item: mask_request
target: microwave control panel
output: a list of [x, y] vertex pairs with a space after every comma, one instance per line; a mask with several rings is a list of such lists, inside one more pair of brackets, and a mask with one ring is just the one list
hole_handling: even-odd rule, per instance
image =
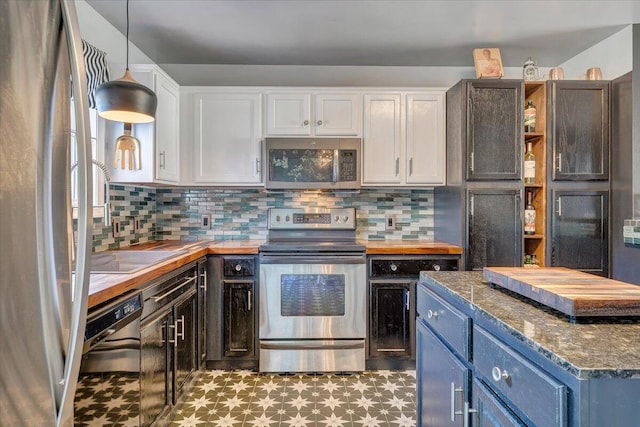
[[338, 181], [357, 181], [357, 150], [348, 150], [340, 149], [339, 152], [339, 174]]

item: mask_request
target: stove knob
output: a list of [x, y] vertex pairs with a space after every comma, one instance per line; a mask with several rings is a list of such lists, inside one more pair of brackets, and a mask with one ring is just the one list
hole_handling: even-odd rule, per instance
[[344, 223], [347, 223], [349, 219], [349, 217], [347, 216], [343, 216], [343, 218], [342, 218]]
[[290, 220], [290, 216], [288, 215], [286, 216], [285, 217], [285, 222], [289, 222]]
[[334, 222], [338, 223], [340, 220], [340, 218], [337, 214], [334, 218]]
[[239, 272], [243, 269], [242, 268], [241, 264], [237, 264], [235, 267], [235, 270]]
[[441, 267], [437, 264], [434, 264], [433, 266], [433, 270], [438, 271], [440, 271]]
[[390, 266], [390, 269], [395, 272], [396, 270], [397, 272], [398, 267], [393, 262]]
[[281, 220], [281, 218], [278, 214], [276, 217], [276, 222], [280, 222]]

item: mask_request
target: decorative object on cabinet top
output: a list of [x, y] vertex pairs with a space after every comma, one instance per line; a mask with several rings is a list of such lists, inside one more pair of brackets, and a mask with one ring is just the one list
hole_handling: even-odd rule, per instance
[[500, 78], [504, 76], [503, 66], [501, 59], [500, 50], [497, 48], [479, 48], [473, 50], [474, 61], [477, 78]]
[[572, 321], [580, 317], [629, 316], [640, 316], [640, 287], [626, 283], [562, 267], [548, 267], [531, 270], [519, 267], [485, 267], [483, 271], [484, 278], [491, 283], [510, 290], [568, 315]]

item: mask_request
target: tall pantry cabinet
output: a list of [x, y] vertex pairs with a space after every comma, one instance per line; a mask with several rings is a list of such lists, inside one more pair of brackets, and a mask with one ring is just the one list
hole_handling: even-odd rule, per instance
[[[535, 255], [540, 266], [563, 266], [606, 276], [608, 272], [609, 83], [602, 81], [559, 81], [537, 82], [495, 79], [491, 80], [462, 80], [447, 92], [447, 187], [435, 187], [435, 238], [465, 247], [462, 263], [468, 270], [479, 269], [485, 266], [522, 266], [526, 255]], [[523, 231], [524, 211], [527, 193], [531, 193], [536, 213], [535, 233], [525, 235]], [[536, 172], [533, 182], [525, 183], [523, 179], [523, 159], [528, 142], [535, 156]], [[535, 131], [524, 132], [524, 107], [527, 100], [532, 100], [538, 110]]]

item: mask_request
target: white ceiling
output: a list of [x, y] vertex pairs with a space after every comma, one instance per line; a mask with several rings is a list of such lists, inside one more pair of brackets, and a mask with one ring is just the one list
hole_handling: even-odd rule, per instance
[[[527, 56], [532, 56], [541, 67], [558, 65], [630, 24], [640, 22], [640, 0], [631, 1], [459, 0], [439, 1], [339, 0], [130, 0], [130, 39], [157, 64], [326, 65], [379, 66], [473, 66], [472, 49], [479, 47], [499, 47], [505, 67], [519, 67]], [[121, 31], [125, 33], [126, 0], [87, 0], [90, 6]]]

